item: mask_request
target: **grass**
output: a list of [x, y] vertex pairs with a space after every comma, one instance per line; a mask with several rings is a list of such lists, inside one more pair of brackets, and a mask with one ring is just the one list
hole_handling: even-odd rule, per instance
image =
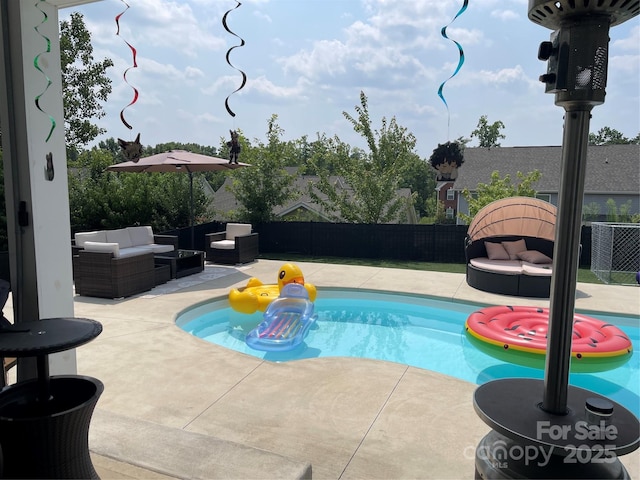
[[[440, 263], [409, 261], [380, 260], [376, 259], [347, 258], [339, 257], [310, 257], [302, 255], [290, 254], [260, 254], [260, 258], [274, 260], [307, 262], [369, 266], [429, 271], [435, 271], [451, 273], [466, 273], [466, 265], [455, 263]], [[577, 282], [586, 283], [604, 284], [587, 268], [582, 268], [578, 269]]]

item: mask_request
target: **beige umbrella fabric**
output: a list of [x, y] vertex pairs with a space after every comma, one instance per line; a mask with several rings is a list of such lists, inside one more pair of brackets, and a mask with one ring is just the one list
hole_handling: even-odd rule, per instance
[[467, 234], [469, 242], [489, 237], [518, 235], [539, 238], [554, 241], [557, 210], [555, 206], [545, 201], [530, 197], [509, 197], [492, 202], [481, 209], [473, 219], [469, 226]]
[[183, 172], [187, 173], [194, 172], [229, 170], [248, 166], [250, 165], [245, 163], [232, 164], [226, 159], [180, 150], [174, 150], [141, 158], [136, 162], [130, 161], [112, 165], [106, 168], [107, 170], [117, 172]]
[[137, 162], [129, 161], [116, 164], [107, 167], [107, 171], [118, 172], [130, 172], [134, 173], [145, 172], [155, 172], [164, 173], [169, 172], [189, 174], [190, 188], [191, 234], [191, 248], [193, 248], [194, 242], [193, 235], [194, 219], [193, 196], [193, 172], [199, 172], [231, 170], [249, 166], [251, 165], [241, 162], [236, 164], [232, 163], [225, 159], [181, 150], [170, 151], [141, 158]]

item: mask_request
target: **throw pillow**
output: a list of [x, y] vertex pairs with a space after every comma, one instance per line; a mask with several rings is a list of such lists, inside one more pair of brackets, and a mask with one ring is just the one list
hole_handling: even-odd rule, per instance
[[552, 259], [543, 253], [536, 250], [529, 250], [520, 252], [516, 256], [521, 260], [535, 264], [548, 264], [552, 263]]
[[491, 260], [509, 260], [510, 258], [509, 254], [502, 244], [498, 243], [490, 242], [484, 242], [487, 253], [488, 258]]
[[527, 249], [526, 243], [524, 239], [520, 239], [516, 241], [502, 242], [502, 244], [508, 253], [509, 259], [513, 260], [517, 260], [518, 258], [517, 254], [520, 252], [526, 251]]

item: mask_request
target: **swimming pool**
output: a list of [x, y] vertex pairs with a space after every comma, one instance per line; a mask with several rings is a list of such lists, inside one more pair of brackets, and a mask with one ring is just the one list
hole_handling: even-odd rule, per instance
[[[464, 324], [468, 316], [484, 305], [451, 302], [422, 296], [352, 289], [327, 289], [321, 290], [315, 303], [317, 322], [300, 346], [290, 352], [266, 352], [254, 350], [246, 345], [244, 336], [262, 320], [262, 312], [249, 315], [238, 313], [231, 309], [226, 298], [211, 301], [182, 312], [176, 321], [178, 326], [189, 333], [212, 343], [270, 361], [290, 361], [308, 358], [349, 356], [392, 361], [438, 372], [480, 385], [494, 379], [513, 377], [528, 378], [544, 378], [544, 370], [507, 363], [484, 353], [471, 344], [464, 331]], [[628, 335], [634, 346], [633, 355], [626, 364], [609, 371], [593, 373], [570, 373], [570, 383], [602, 394], [625, 406], [636, 415], [640, 415], [639, 371], [640, 366], [638, 318], [588, 313], [589, 315], [615, 324]]]

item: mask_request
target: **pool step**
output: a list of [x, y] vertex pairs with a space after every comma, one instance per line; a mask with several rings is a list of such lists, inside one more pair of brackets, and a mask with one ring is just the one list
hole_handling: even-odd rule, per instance
[[311, 464], [298, 461], [270, 452], [201, 434], [161, 425], [128, 417], [96, 408], [92, 418], [89, 439], [90, 450], [96, 454], [177, 478], [202, 479], [260, 479], [311, 479]]

